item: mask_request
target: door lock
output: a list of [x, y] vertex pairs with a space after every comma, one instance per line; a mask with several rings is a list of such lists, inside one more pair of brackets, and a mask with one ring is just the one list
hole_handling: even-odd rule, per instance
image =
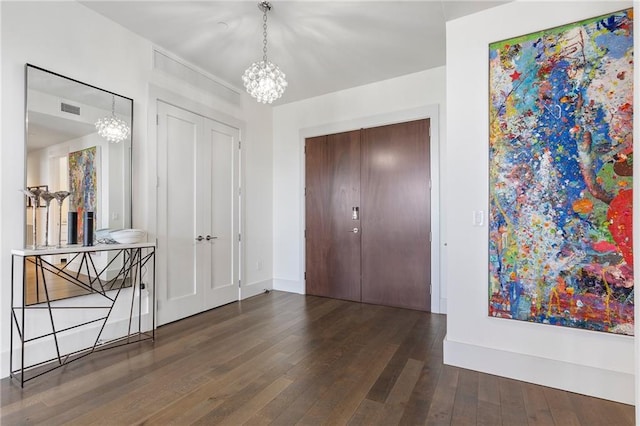
[[359, 207], [353, 207], [352, 210], [352, 220], [359, 220]]
[[352, 233], [357, 234], [359, 232], [359, 228], [355, 227], [354, 227], [351, 232], [354, 232]]

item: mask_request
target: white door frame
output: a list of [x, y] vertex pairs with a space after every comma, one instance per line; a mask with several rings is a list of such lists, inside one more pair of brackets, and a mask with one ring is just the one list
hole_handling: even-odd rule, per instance
[[[245, 132], [245, 124], [242, 120], [187, 98], [172, 91], [150, 83], [149, 88], [147, 115], [147, 126], [148, 156], [146, 160], [147, 172], [141, 171], [140, 175], [144, 174], [149, 177], [146, 188], [141, 188], [148, 193], [148, 204], [145, 221], [148, 225], [149, 240], [157, 243], [158, 221], [157, 209], [158, 205], [158, 174], [157, 109], [158, 101], [166, 103], [238, 129], [242, 142]], [[244, 276], [244, 243], [240, 241], [238, 252], [238, 279], [242, 280]], [[241, 192], [238, 196], [238, 222], [240, 235], [245, 227], [245, 217]], [[244, 180], [244, 173], [245, 157], [244, 150], [240, 149], [238, 164], [239, 170], [238, 187], [242, 187]], [[242, 300], [242, 287], [239, 287], [238, 300]], [[157, 311], [157, 304], [151, 308]], [[160, 268], [155, 268], [157, 273]]]

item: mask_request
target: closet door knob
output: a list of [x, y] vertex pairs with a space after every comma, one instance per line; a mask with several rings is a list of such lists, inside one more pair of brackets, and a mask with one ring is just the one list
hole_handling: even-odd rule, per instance
[[209, 235], [207, 235], [206, 238], [207, 241], [214, 240], [214, 239], [218, 239], [218, 237], [217, 236], [213, 236], [213, 237]]
[[203, 241], [204, 239], [201, 235], [195, 238], [197, 242], [198, 241]]

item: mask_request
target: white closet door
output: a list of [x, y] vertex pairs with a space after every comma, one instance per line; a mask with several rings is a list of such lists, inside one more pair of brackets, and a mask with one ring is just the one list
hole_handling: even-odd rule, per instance
[[209, 245], [206, 259], [209, 275], [211, 279], [207, 281], [206, 302], [207, 309], [234, 301], [239, 300], [239, 278], [238, 274], [239, 244], [238, 201], [239, 193], [239, 130], [207, 118], [204, 132], [207, 146], [211, 148], [210, 155], [208, 162], [211, 166], [211, 175], [207, 209], [211, 214], [206, 218], [207, 224], [203, 225], [207, 230], [207, 236], [211, 236], [211, 240], [205, 242]]
[[238, 279], [238, 226], [237, 222], [238, 212], [238, 130], [193, 113], [158, 101], [158, 108], [158, 281], [158, 314], [158, 326], [237, 300], [239, 292]]

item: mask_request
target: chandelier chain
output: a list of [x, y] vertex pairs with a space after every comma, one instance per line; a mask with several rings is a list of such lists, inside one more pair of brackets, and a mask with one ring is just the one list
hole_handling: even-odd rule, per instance
[[267, 61], [267, 10], [265, 7], [263, 15], [263, 59], [266, 63]]

